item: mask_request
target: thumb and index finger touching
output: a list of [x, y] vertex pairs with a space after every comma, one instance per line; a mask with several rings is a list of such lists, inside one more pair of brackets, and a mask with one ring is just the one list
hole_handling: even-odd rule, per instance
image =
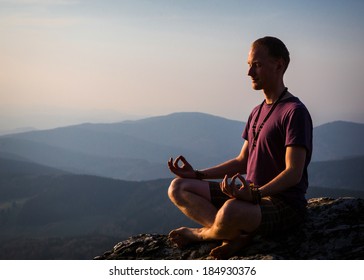
[[249, 185], [245, 179], [241, 174], [238, 173], [236, 174], [232, 177], [231, 184], [233, 184], [235, 185], [236, 178], [237, 179], [242, 183], [242, 187], [248, 187]]
[[[175, 160], [171, 157], [168, 162], [168, 166], [171, 172], [179, 176], [183, 175], [179, 172], [184, 172], [188, 171], [189, 172], [193, 169], [189, 162], [186, 160], [184, 156], [180, 155]], [[182, 164], [182, 165], [180, 164], [181, 162]]]

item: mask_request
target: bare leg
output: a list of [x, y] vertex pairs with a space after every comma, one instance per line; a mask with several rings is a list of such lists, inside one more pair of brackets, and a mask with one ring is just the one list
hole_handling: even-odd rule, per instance
[[206, 240], [210, 240], [214, 239], [219, 240], [233, 240], [240, 236], [243, 233], [250, 233], [256, 230], [260, 224], [261, 218], [261, 213], [259, 205], [252, 204], [252, 203], [235, 199], [231, 199], [226, 202], [218, 212], [212, 226], [201, 231], [201, 235], [202, 239]]
[[193, 228], [181, 227], [170, 232], [169, 236], [170, 240], [180, 248], [182, 248], [193, 243], [204, 241], [205, 240], [201, 239], [200, 234], [203, 229], [204, 228]]
[[212, 226], [216, 216], [217, 210], [215, 206], [211, 204], [211, 198], [210, 194], [209, 183], [205, 181], [190, 179], [184, 179], [178, 178], [173, 180], [168, 190], [168, 194], [172, 202], [188, 217], [194, 221], [204, 226], [208, 227]]
[[190, 179], [175, 179], [172, 182], [168, 193], [173, 203], [188, 217], [204, 226], [203, 228], [190, 228], [184, 227], [171, 231], [169, 235], [170, 239], [179, 247], [183, 247], [191, 243], [212, 240], [223, 240], [222, 245], [213, 249], [209, 254], [215, 258], [222, 259], [230, 257], [249, 243], [251, 238], [248, 234], [242, 235], [242, 232], [247, 233], [253, 232], [259, 226], [261, 219], [260, 207], [247, 202], [232, 199], [227, 201], [219, 211], [211, 203], [210, 191], [208, 182]]
[[[210, 194], [209, 183], [205, 181], [190, 179], [184, 179], [178, 178], [173, 180], [169, 188], [168, 193], [171, 200], [186, 216], [205, 227], [211, 227], [215, 219], [217, 212], [216, 207], [211, 204], [211, 198]], [[191, 243], [201, 241], [197, 236], [197, 232], [202, 229], [195, 229], [183, 227], [182, 228], [176, 229], [170, 232], [169, 237], [171, 241], [175, 243], [179, 247], [184, 247]]]
[[200, 229], [188, 228], [182, 228], [172, 231], [170, 234], [171, 239], [179, 246], [184, 246], [194, 242], [214, 240], [224, 240], [223, 244], [211, 251], [211, 255], [217, 258], [226, 258], [233, 254], [244, 246], [249, 242], [249, 238], [245, 235], [242, 235], [243, 232], [248, 234], [258, 228], [261, 220], [260, 206], [246, 202], [232, 199], [227, 201], [217, 213], [216, 218], [211, 227], [204, 227]]
[[[238, 238], [231, 240], [224, 240], [221, 246], [219, 246], [210, 251], [210, 255], [217, 259], [227, 259], [232, 256], [240, 250], [248, 245], [251, 241], [254, 235], [250, 234], [243, 234], [238, 237]], [[261, 204], [271, 204], [270, 200], [266, 198], [262, 198]]]
[[231, 257], [240, 250], [245, 247], [251, 242], [252, 236], [250, 235], [240, 235], [239, 237], [234, 240], [231, 240], [223, 241], [222, 245], [215, 248], [211, 250], [210, 255], [216, 259], [227, 259]]

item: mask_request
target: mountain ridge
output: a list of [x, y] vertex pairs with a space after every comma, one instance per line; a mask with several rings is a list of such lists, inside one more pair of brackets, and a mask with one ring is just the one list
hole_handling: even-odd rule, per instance
[[[212, 166], [234, 157], [238, 154], [244, 141], [241, 136], [245, 123], [203, 113], [185, 113], [181, 112], [138, 120], [104, 124], [97, 124], [87, 123], [59, 128], [15, 134], [0, 137], [0, 155], [9, 154], [66, 171], [81, 174], [87, 174], [129, 180], [146, 180], [169, 177], [169, 173], [165, 166], [167, 160], [180, 154], [184, 155], [196, 169]], [[341, 121], [337, 121], [314, 127], [314, 148], [312, 162], [324, 161], [364, 155], [364, 146], [360, 144], [364, 141], [364, 124]]]
[[[0, 137], [0, 258], [29, 259], [55, 258], [76, 259], [89, 258], [100, 252], [100, 246], [106, 247], [117, 239], [121, 239], [141, 233], [159, 233], [166, 234], [169, 230], [182, 226], [197, 226], [179, 212], [168, 199], [167, 190], [172, 176], [167, 167], [166, 162], [170, 156], [184, 154], [196, 169], [219, 163], [240, 151], [242, 143], [241, 134], [245, 123], [199, 113], [177, 113], [170, 115], [113, 124], [85, 124], [43, 131], [36, 131]], [[324, 130], [319, 133], [319, 144], [324, 146], [328, 154], [321, 157], [324, 161], [312, 162], [309, 169], [310, 183], [307, 198], [325, 196], [342, 197], [349, 196], [364, 197], [362, 169], [364, 165], [364, 155], [358, 147], [351, 148], [362, 140], [363, 124], [355, 125], [339, 122], [340, 129], [336, 129], [335, 123], [319, 128]], [[340, 147], [340, 159], [332, 159], [332, 153]], [[122, 150], [128, 152], [131, 157], [120, 156]], [[334, 137], [338, 133], [346, 133], [346, 137]], [[71, 245], [80, 243], [81, 249]], [[356, 139], [347, 141], [349, 136]], [[82, 142], [74, 143], [79, 138]], [[139, 158], [132, 158], [137, 153]], [[149, 145], [142, 147], [148, 141]]]

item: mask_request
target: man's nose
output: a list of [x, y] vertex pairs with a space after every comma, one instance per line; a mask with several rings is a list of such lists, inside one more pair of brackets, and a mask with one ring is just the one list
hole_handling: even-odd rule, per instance
[[254, 73], [253, 67], [249, 67], [247, 74], [247, 75], [252, 77]]

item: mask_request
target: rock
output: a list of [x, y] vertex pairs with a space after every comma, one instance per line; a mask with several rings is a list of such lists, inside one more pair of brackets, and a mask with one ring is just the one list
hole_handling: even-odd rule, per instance
[[[364, 259], [364, 200], [356, 198], [315, 198], [309, 200], [307, 218], [303, 226], [288, 234], [270, 237], [255, 236], [251, 244], [243, 249], [230, 259], [249, 259], [253, 260], [262, 259], [286, 260], [299, 259], [322, 259], [331, 260], [336, 259], [340, 260], [347, 259]], [[209, 253], [213, 247], [219, 246], [220, 242], [197, 243], [182, 249], [175, 247], [168, 239], [167, 235], [155, 234], [142, 234], [132, 237], [115, 245], [113, 249], [94, 259], [149, 259], [153, 260], [166, 259], [180, 260], [185, 259], [210, 259]]]

